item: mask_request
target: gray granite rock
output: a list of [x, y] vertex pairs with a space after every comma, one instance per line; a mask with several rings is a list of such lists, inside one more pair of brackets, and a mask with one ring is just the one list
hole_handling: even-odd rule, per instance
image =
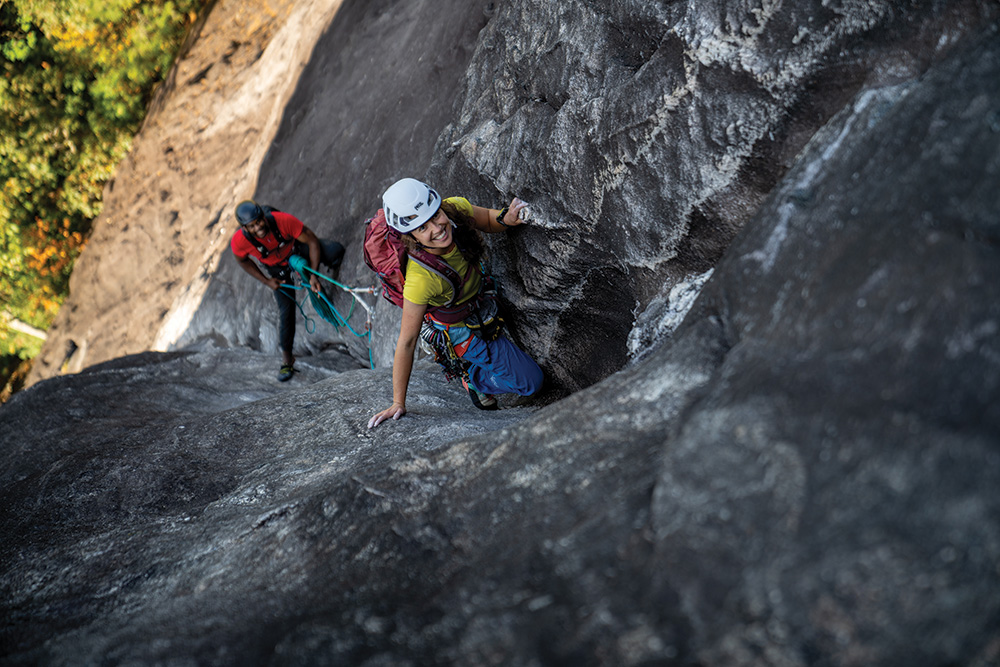
[[[360, 258], [361, 224], [378, 209], [382, 189], [401, 176], [425, 177], [447, 194], [462, 194], [482, 205], [499, 206], [518, 194], [533, 204], [533, 226], [491, 239], [490, 270], [502, 280], [518, 340], [545, 368], [553, 388], [564, 393], [588, 386], [626, 365], [634, 322], [661, 295], [710, 269], [814, 133], [860, 91], [910, 80], [944, 57], [965, 36], [998, 16], [993, 0], [766, 3], [513, 0], [509, 2], [350, 0], [298, 0], [275, 11], [240, 2], [216, 2], [193, 48], [186, 52], [106, 198], [106, 210], [74, 276], [73, 291], [28, 382], [61, 373], [68, 340], [78, 350], [67, 366], [74, 371], [130, 352], [181, 348], [206, 336], [273, 354], [276, 342], [272, 296], [235, 266], [227, 249], [234, 203], [250, 195], [296, 214], [323, 236], [343, 241], [349, 252], [339, 278], [355, 286], [375, 282]], [[298, 354], [316, 353], [333, 344], [345, 344], [360, 361], [368, 359], [367, 340], [322, 324], [312, 336], [299, 331]], [[374, 326], [373, 356], [377, 366], [390, 364], [398, 311], [380, 307]], [[242, 28], [257, 14], [269, 18], [248, 36]]]
[[807, 140], [860, 90], [912, 79], [945, 54], [959, 37], [997, 12], [982, 2], [904, 4], [897, 2], [833, 3], [817, 0], [793, 4], [740, 2], [541, 2], [517, 0], [505, 4], [484, 30], [468, 72], [468, 90], [460, 114], [438, 141], [431, 177], [478, 200], [505, 201], [516, 194], [533, 203], [535, 226], [494, 241], [493, 265], [505, 280], [507, 297], [516, 305], [522, 338], [557, 383], [570, 389], [582, 388], [621, 368], [628, 358], [626, 340], [637, 312], [645, 310], [656, 295], [712, 268], [739, 228], [751, 217]]
[[993, 82], [1000, 76], [1000, 43], [996, 29], [984, 33], [959, 56], [916, 82], [863, 93], [823, 130], [730, 249], [677, 337], [682, 341], [704, 339], [707, 324], [726, 345], [710, 386], [690, 404], [665, 453], [652, 502], [660, 576], [695, 619], [701, 659], [708, 664], [744, 664], [763, 652], [768, 664], [990, 664], [996, 661], [996, 621], [1000, 592], [995, 550], [1000, 543], [1000, 501], [992, 490], [1000, 480], [1000, 337], [1000, 259], [998, 255], [1000, 192], [992, 185], [1000, 174], [1000, 97]]
[[1000, 659], [1000, 411], [995, 404], [1000, 382], [1000, 259], [997, 254], [1000, 160], [1000, 34], [995, 26], [959, 42], [950, 57], [915, 80], [861, 92], [819, 132], [728, 249], [684, 320], [634, 364], [556, 403], [480, 413], [428, 363], [416, 367], [410, 415], [369, 432], [364, 422], [388, 398], [389, 370], [346, 369], [332, 351], [317, 356], [314, 374], [250, 403], [268, 357], [211, 348], [133, 358], [34, 385], [0, 409], [1, 642], [5, 664], [119, 664], [542, 665], [993, 665]]

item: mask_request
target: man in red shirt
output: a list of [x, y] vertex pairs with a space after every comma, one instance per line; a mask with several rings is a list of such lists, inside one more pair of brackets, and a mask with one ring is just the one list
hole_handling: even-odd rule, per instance
[[[317, 271], [321, 262], [332, 269], [340, 266], [345, 250], [341, 243], [320, 239], [296, 217], [249, 200], [239, 203], [234, 214], [242, 228], [231, 239], [231, 249], [242, 269], [274, 291], [279, 313], [278, 329], [279, 343], [282, 354], [282, 365], [278, 375], [279, 381], [285, 382], [293, 376], [295, 359], [292, 352], [294, 340], [296, 303], [292, 292], [280, 285], [292, 283], [294, 273], [287, 260], [295, 253], [307, 259], [310, 268]], [[310, 274], [309, 280], [311, 289], [317, 293], [320, 289], [320, 281], [316, 275]]]

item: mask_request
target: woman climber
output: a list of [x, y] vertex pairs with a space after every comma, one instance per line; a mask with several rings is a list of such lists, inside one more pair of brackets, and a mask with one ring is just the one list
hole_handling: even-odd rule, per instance
[[383, 209], [388, 225], [400, 233], [408, 252], [402, 303], [403, 313], [393, 364], [393, 403], [390, 407], [374, 415], [367, 424], [370, 429], [390, 418], [397, 420], [406, 413], [406, 398], [416, 344], [422, 330], [446, 341], [448, 352], [458, 359], [463, 384], [475, 405], [481, 409], [498, 409], [494, 394], [511, 393], [527, 396], [540, 390], [543, 379], [542, 371], [534, 361], [502, 334], [483, 334], [483, 303], [489, 299], [484, 288], [491, 280], [482, 276], [480, 264], [484, 250], [480, 232], [493, 233], [524, 224], [520, 214], [526, 203], [516, 198], [501, 211], [474, 206], [461, 196], [442, 199], [436, 191], [418, 180], [407, 178], [394, 183], [383, 195]]

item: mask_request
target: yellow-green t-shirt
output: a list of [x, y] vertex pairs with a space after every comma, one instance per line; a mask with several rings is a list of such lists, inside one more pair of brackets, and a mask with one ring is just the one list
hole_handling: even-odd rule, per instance
[[[414, 303], [432, 306], [442, 306], [447, 304], [452, 297], [453, 290], [449, 282], [410, 259], [407, 265], [403, 295], [404, 299]], [[459, 274], [463, 278], [469, 270], [469, 264], [456, 246], [441, 258]], [[462, 303], [478, 293], [480, 286], [479, 270], [473, 270], [472, 274], [463, 287], [462, 293], [456, 303]], [[444, 201], [453, 205], [461, 212], [471, 217], [473, 216], [473, 207], [467, 199], [460, 197], [450, 197]]]

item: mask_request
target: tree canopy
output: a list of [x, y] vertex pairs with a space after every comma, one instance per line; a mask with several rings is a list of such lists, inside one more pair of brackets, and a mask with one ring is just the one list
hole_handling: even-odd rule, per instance
[[11, 323], [20, 322], [44, 330], [50, 325], [67, 292], [72, 264], [85, 244], [94, 218], [100, 213], [102, 189], [130, 147], [158, 83], [164, 79], [204, 0], [0, 0], [0, 183], [0, 315], [0, 357], [29, 359], [40, 350], [40, 340], [19, 332]]

